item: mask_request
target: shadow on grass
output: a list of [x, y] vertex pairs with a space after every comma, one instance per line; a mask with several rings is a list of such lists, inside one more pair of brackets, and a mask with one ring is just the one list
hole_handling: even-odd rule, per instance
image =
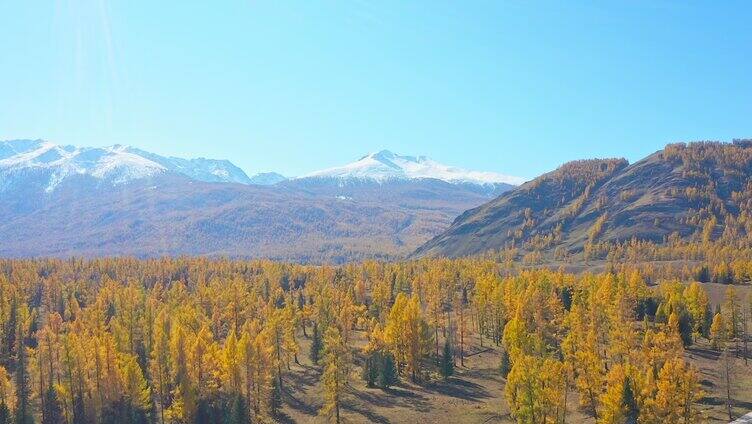
[[710, 396], [705, 396], [699, 399], [699, 404], [714, 406], [725, 405], [725, 400], [718, 397]]
[[295, 422], [291, 417], [286, 414], [282, 412], [279, 412], [271, 418], [276, 422], [286, 424], [294, 424]]
[[705, 388], [711, 388], [715, 387], [715, 384], [711, 381], [707, 379], [702, 379], [700, 382], [701, 386]]
[[468, 401], [476, 402], [491, 397], [483, 386], [460, 378], [451, 377], [444, 381], [438, 381], [424, 387], [427, 388], [426, 389], [443, 395]]
[[310, 416], [316, 416], [318, 412], [318, 406], [307, 403], [295, 396], [296, 393], [303, 394], [307, 393], [309, 388], [317, 384], [320, 372], [317, 368], [301, 364], [302, 372], [289, 373], [285, 378], [284, 393], [283, 401], [291, 408]]
[[720, 352], [710, 349], [706, 348], [692, 347], [688, 347], [687, 351], [692, 354], [705, 359], [713, 360], [717, 360], [720, 356]]
[[359, 414], [365, 417], [369, 422], [386, 424], [390, 422], [386, 417], [375, 412], [355, 404], [351, 402], [345, 401], [342, 406], [342, 409], [351, 412]]
[[424, 396], [407, 389], [395, 387], [384, 389], [369, 389], [352, 392], [353, 397], [366, 404], [384, 408], [392, 408], [394, 407], [407, 408], [422, 412], [430, 412], [430, 405]]
[[[712, 396], [705, 396], [700, 399], [699, 402], [701, 404], [713, 406], [726, 406], [726, 399], [722, 397]], [[745, 401], [736, 399], [732, 399], [732, 406], [743, 409], [748, 410], [752, 409], [752, 401]]]

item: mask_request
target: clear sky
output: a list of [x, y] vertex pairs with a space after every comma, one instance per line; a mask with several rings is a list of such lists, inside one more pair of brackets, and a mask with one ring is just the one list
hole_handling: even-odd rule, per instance
[[341, 1], [252, 1], [30, 0], [0, 2], [0, 138], [42, 138], [63, 144], [92, 145], [129, 144], [161, 154], [228, 158], [250, 173], [273, 170], [290, 176], [349, 162], [369, 152], [386, 148], [402, 154], [427, 155], [444, 163], [532, 178], [571, 159], [620, 156], [635, 160], [673, 141], [752, 137], [752, 2], [621, 1], [611, 2]]

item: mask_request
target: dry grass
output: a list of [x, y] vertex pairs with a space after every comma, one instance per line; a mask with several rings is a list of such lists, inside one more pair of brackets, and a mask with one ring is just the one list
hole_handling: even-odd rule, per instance
[[[730, 421], [726, 409], [725, 385], [721, 377], [721, 369], [720, 352], [712, 350], [707, 340], [698, 340], [694, 346], [687, 350], [686, 357], [691, 363], [699, 369], [702, 388], [705, 394], [700, 403], [708, 422], [726, 423]], [[735, 376], [732, 387], [732, 398], [734, 399], [732, 411], [734, 419], [738, 417], [752, 411], [752, 356], [748, 360], [747, 366], [744, 359], [740, 357], [732, 359], [735, 371]]]
[[[499, 350], [485, 341], [485, 347], [481, 350], [479, 340], [476, 336], [471, 339], [464, 367], [457, 366], [455, 375], [445, 382], [434, 371], [430, 382], [418, 385], [403, 377], [398, 385], [388, 390], [367, 387], [360, 376], [360, 365], [354, 367], [351, 378], [351, 384], [345, 399], [342, 411], [342, 423], [512, 423], [508, 405], [504, 397], [504, 380], [497, 371], [499, 362]], [[320, 368], [312, 365], [307, 357], [310, 342], [303, 338], [301, 345], [300, 366], [295, 365], [286, 377], [286, 389], [284, 415], [279, 418], [280, 422], [311, 423], [328, 422], [326, 418], [317, 415], [322, 403], [322, 388], [319, 382]], [[719, 353], [710, 349], [707, 341], [699, 340], [696, 345], [687, 351], [686, 358], [700, 370], [702, 386], [705, 395], [698, 405], [709, 423], [729, 422], [725, 407], [724, 389], [720, 376]], [[736, 374], [734, 415], [738, 416], [752, 410], [752, 358], [746, 367], [742, 358], [734, 359], [736, 366]], [[593, 418], [577, 407], [578, 397], [574, 391], [568, 395], [569, 410], [566, 422], [575, 423], [594, 423]], [[363, 343], [364, 333], [357, 333], [358, 345]], [[356, 364], [362, 363], [362, 357], [355, 357]]]

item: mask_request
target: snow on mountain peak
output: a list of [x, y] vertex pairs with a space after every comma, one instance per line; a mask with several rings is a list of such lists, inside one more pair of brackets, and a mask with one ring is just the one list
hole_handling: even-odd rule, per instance
[[396, 154], [388, 150], [382, 150], [367, 155], [354, 162], [342, 166], [325, 169], [311, 173], [299, 178], [319, 178], [324, 177], [344, 179], [352, 178], [361, 179], [370, 179], [380, 182], [393, 179], [436, 179], [456, 184], [461, 183], [477, 184], [482, 185], [503, 183], [505, 184], [518, 185], [524, 182], [523, 178], [504, 175], [499, 173], [467, 170], [460, 168], [439, 163], [425, 156], [405, 156]]
[[227, 161], [204, 159], [184, 159], [169, 157], [164, 157], [127, 146], [118, 144], [102, 148], [90, 147], [60, 146], [44, 140], [13, 140], [0, 142], [0, 190], [23, 181], [44, 187], [45, 191], [50, 192], [66, 179], [73, 176], [87, 176], [113, 184], [122, 184], [133, 180], [155, 176], [167, 172], [174, 172], [199, 181], [250, 183], [248, 176], [239, 168]]
[[[162, 156], [126, 145], [118, 144], [106, 147], [82, 147], [58, 145], [44, 140], [12, 140], [0, 142], [0, 191], [13, 186], [32, 184], [50, 192], [66, 179], [75, 176], [86, 176], [112, 184], [120, 184], [169, 172], [179, 174], [198, 181], [270, 185], [286, 180], [284, 176], [274, 173], [265, 173], [249, 176], [229, 161], [200, 158], [188, 159]], [[518, 185], [525, 181], [521, 178], [490, 172], [475, 171], [442, 164], [424, 156], [408, 156], [396, 154], [388, 150], [382, 150], [367, 155], [354, 162], [341, 166], [321, 170], [298, 178], [324, 177], [342, 179], [365, 179], [380, 182], [391, 180], [436, 179], [455, 184], [473, 184], [492, 188], [500, 184]]]

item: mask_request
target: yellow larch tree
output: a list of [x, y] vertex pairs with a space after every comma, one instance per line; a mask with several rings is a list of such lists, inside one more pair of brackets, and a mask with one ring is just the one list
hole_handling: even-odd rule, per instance
[[333, 416], [337, 424], [340, 424], [340, 409], [342, 397], [347, 384], [350, 370], [350, 354], [349, 349], [336, 326], [330, 326], [326, 331], [324, 338], [324, 371], [322, 376], [322, 380], [324, 385], [324, 404], [322, 408], [321, 413], [326, 416]]
[[430, 330], [421, 313], [420, 302], [416, 294], [409, 298], [401, 292], [397, 297], [389, 315], [388, 321], [384, 331], [384, 338], [400, 368], [403, 364], [414, 381], [418, 379], [422, 359], [428, 352], [430, 348], [431, 338]]

